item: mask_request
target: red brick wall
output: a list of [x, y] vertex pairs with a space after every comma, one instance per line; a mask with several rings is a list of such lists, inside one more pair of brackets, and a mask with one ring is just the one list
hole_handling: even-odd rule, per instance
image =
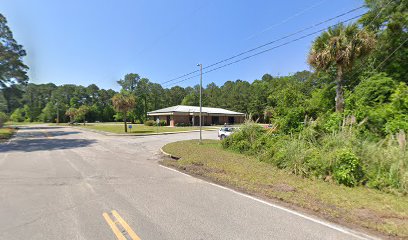
[[190, 123], [189, 118], [189, 116], [187, 115], [173, 115], [174, 126], [173, 124], [174, 127], [175, 125], [175, 124], [179, 123], [183, 123], [187, 124]]
[[[174, 126], [178, 123], [181, 123], [190, 124], [190, 116], [188, 115], [170, 115], [170, 119], [169, 126]], [[203, 125], [211, 125], [212, 123], [212, 116], [202, 115]], [[222, 125], [225, 123], [229, 124], [228, 123], [228, 116], [219, 116], [219, 124]], [[235, 124], [239, 124], [244, 122], [244, 116], [235, 116], [234, 119]], [[155, 116], [152, 118], [156, 121], [157, 117], [161, 120], [167, 121], [167, 116], [169, 115], [163, 115], [161, 116]], [[195, 126], [199, 126], [199, 118], [197, 117], [195, 122]]]

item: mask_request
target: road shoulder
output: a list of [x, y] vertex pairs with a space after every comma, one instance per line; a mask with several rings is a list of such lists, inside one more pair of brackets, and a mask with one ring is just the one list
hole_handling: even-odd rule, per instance
[[[172, 158], [165, 154], [160, 164], [181, 172], [234, 190], [286, 208], [335, 223], [357, 231], [381, 238], [395, 238], [406, 237], [403, 228], [388, 228], [396, 225], [387, 221], [392, 216], [399, 219], [397, 224], [403, 227], [407, 222], [405, 211], [394, 201], [401, 201], [405, 198], [366, 189], [358, 189], [354, 193], [351, 188], [346, 188], [329, 183], [307, 180], [272, 168], [262, 163], [243, 157], [237, 161], [225, 161], [233, 155], [237, 158], [237, 154], [222, 150], [216, 149], [210, 147], [201, 151], [196, 143], [192, 144], [192, 141], [184, 141], [184, 150], [174, 151], [174, 143], [165, 146], [163, 151], [172, 156]], [[346, 209], [352, 200], [365, 201], [356, 197], [349, 197], [353, 193], [367, 197], [365, 200], [373, 199], [371, 203], [358, 202]], [[392, 210], [380, 212], [389, 215], [384, 217], [380, 215], [378, 210], [388, 206]], [[252, 172], [267, 178], [258, 178], [245, 173]], [[269, 174], [259, 168], [258, 164], [268, 168]], [[211, 159], [214, 150], [219, 156], [215, 159]], [[206, 148], [205, 142], [201, 148]], [[376, 204], [380, 205], [377, 207], [371, 207]], [[342, 199], [337, 200], [339, 194]], [[255, 168], [247, 163], [254, 164]], [[324, 195], [333, 195], [328, 197]]]

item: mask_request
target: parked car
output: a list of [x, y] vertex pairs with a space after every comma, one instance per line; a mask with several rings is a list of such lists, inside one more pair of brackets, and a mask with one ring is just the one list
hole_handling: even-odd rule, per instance
[[223, 127], [219, 129], [218, 133], [218, 137], [221, 141], [222, 140], [231, 135], [232, 133], [237, 131], [239, 129], [235, 127]]

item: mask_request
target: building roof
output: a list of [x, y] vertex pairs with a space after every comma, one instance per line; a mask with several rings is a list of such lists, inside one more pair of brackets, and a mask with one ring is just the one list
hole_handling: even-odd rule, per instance
[[[146, 113], [149, 115], [161, 115], [164, 113], [176, 113], [174, 112], [181, 113], [199, 113], [200, 111], [200, 107], [196, 106], [176, 105], [178, 106], [174, 106], [157, 110]], [[236, 112], [220, 108], [219, 108], [202, 107], [202, 111], [203, 113], [212, 114], [233, 115], [244, 115], [244, 113]]]

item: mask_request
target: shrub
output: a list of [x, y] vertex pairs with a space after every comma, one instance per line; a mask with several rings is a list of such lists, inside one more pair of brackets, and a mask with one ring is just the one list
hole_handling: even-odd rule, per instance
[[307, 176], [307, 172], [304, 163], [306, 154], [304, 154], [308, 147], [306, 142], [300, 139], [293, 138], [288, 141], [284, 141], [285, 144], [280, 144], [281, 147], [276, 151], [274, 157], [271, 162], [279, 168], [286, 169], [297, 175]]
[[254, 153], [254, 150], [260, 150], [260, 146], [254, 143], [260, 144], [259, 139], [265, 134], [265, 130], [259, 125], [251, 121], [247, 121], [238, 131], [233, 133], [227, 138], [223, 140], [222, 145], [225, 148], [229, 148], [238, 152], [250, 154]]
[[316, 148], [313, 148], [304, 153], [306, 154], [304, 163], [306, 168], [307, 176], [313, 177], [319, 179], [323, 179], [330, 174], [330, 170], [331, 166], [330, 162], [326, 158], [327, 155], [323, 154], [322, 154], [320, 150]]
[[323, 130], [328, 133], [338, 132], [342, 123], [343, 118], [342, 114], [338, 113], [333, 113], [323, 118], [322, 117], [321, 123], [320, 123]]
[[192, 125], [189, 123], [176, 123], [175, 126], [178, 127], [188, 127]]
[[[165, 120], [160, 120], [159, 122], [159, 126], [166, 126], [167, 125], [167, 121]], [[157, 121], [154, 121], [154, 126], [157, 126]]]
[[360, 155], [364, 163], [364, 168], [367, 176], [366, 179], [366, 185], [371, 188], [374, 188], [386, 191], [391, 191], [392, 189], [396, 189], [404, 193], [408, 193], [408, 155], [407, 153], [408, 149], [406, 145], [400, 144], [398, 142], [394, 137], [390, 137], [389, 139], [381, 141], [380, 143], [365, 142], [363, 147], [361, 149]]
[[149, 126], [154, 126], [155, 122], [154, 120], [148, 120], [144, 122], [144, 125]]
[[288, 133], [293, 132], [297, 132], [303, 129], [304, 124], [303, 121], [305, 118], [305, 113], [303, 108], [301, 107], [294, 107], [288, 112], [284, 115], [279, 116], [275, 117], [272, 121], [278, 125], [281, 132]]
[[25, 119], [23, 109], [19, 108], [18, 108], [11, 114], [10, 119], [11, 121], [18, 122], [23, 122]]
[[338, 151], [335, 155], [333, 170], [333, 176], [337, 183], [345, 185], [351, 187], [355, 186], [359, 183], [363, 176], [362, 168], [360, 159], [349, 149], [344, 149]]
[[[406, 141], [406, 136], [403, 131], [396, 136], [391, 135], [386, 139], [381, 140], [380, 142], [365, 138], [360, 131], [360, 127], [356, 125], [344, 127], [337, 131], [322, 130], [322, 126], [318, 126], [314, 123], [307, 124], [301, 132], [289, 135], [278, 135], [265, 130], [257, 124], [247, 123], [238, 132], [234, 133], [221, 142], [223, 147], [238, 152], [255, 156], [261, 161], [269, 163], [277, 167], [301, 176], [320, 179], [332, 179], [339, 184], [352, 187], [362, 184], [368, 187], [390, 192], [408, 193], [408, 147]], [[342, 120], [333, 114], [332, 118], [336, 123], [331, 126], [337, 126], [337, 122]], [[319, 122], [327, 123], [332, 120]]]

